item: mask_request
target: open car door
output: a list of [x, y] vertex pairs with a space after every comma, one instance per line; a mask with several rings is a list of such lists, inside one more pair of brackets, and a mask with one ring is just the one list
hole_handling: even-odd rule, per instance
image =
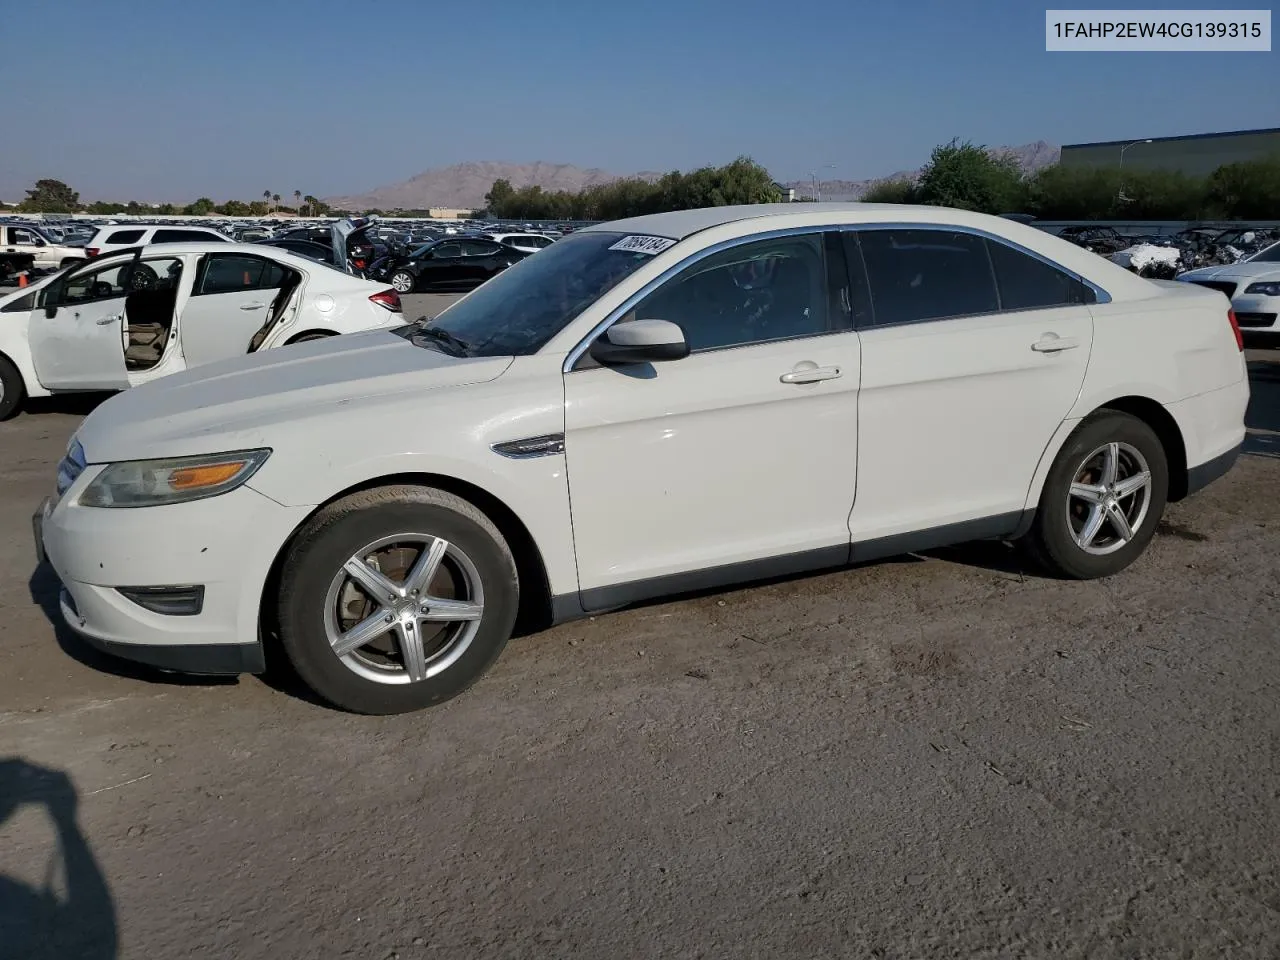
[[125, 362], [125, 301], [130, 289], [128, 283], [140, 252], [140, 248], [130, 256], [115, 258], [106, 263], [92, 261], [85, 266], [71, 269], [45, 289], [29, 324], [29, 344], [38, 381], [46, 388], [72, 390], [121, 390], [129, 386]]

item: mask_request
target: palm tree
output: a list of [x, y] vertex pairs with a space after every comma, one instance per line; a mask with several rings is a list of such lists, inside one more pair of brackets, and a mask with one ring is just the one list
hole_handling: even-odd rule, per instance
[[301, 213], [301, 207], [302, 195], [301, 191], [295, 189], [294, 193], [293, 193], [295, 201], [295, 207], [298, 212]]
[[308, 194], [304, 199], [308, 207], [311, 216], [315, 216], [317, 214], [319, 202], [317, 198]]
[[271, 198], [274, 205], [278, 206], [281, 198], [279, 194], [272, 194]]
[[272, 195], [271, 190], [264, 190], [263, 195], [264, 200], [268, 207], [268, 212], [270, 212], [270, 203]]

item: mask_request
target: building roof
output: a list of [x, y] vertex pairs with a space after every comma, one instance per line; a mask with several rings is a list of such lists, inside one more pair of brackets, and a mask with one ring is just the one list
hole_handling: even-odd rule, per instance
[[1144, 142], [1148, 139], [1153, 143], [1166, 143], [1243, 136], [1280, 134], [1280, 127], [1185, 135], [1168, 137], [1134, 138], [1120, 140], [1063, 144], [1063, 150], [1076, 148], [1122, 146], [1136, 142]]

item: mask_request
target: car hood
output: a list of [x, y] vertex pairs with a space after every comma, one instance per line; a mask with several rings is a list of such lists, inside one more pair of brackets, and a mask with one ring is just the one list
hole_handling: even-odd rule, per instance
[[425, 392], [490, 381], [504, 373], [513, 358], [455, 358], [428, 347], [419, 346], [390, 331], [369, 331], [284, 347], [208, 365], [133, 388], [107, 400], [85, 419], [76, 435], [90, 463], [166, 457], [273, 446], [292, 425], [308, 420], [347, 415], [388, 404], [413, 404]]
[[1258, 279], [1275, 277], [1280, 278], [1280, 263], [1262, 262], [1241, 262], [1232, 264], [1204, 267], [1189, 271], [1180, 275], [1179, 280], [1233, 280]]

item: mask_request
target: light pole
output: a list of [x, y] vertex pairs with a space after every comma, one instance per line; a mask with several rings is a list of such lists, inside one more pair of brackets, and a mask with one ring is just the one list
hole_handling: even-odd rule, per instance
[[1153, 139], [1146, 139], [1134, 141], [1123, 146], [1120, 151], [1119, 170], [1122, 171], [1125, 152], [1134, 145], [1151, 143]]
[[[821, 202], [821, 179], [816, 179], [815, 189], [817, 202]], [[836, 168], [836, 163], [828, 163], [820, 167], [819, 170], [832, 169]]]

